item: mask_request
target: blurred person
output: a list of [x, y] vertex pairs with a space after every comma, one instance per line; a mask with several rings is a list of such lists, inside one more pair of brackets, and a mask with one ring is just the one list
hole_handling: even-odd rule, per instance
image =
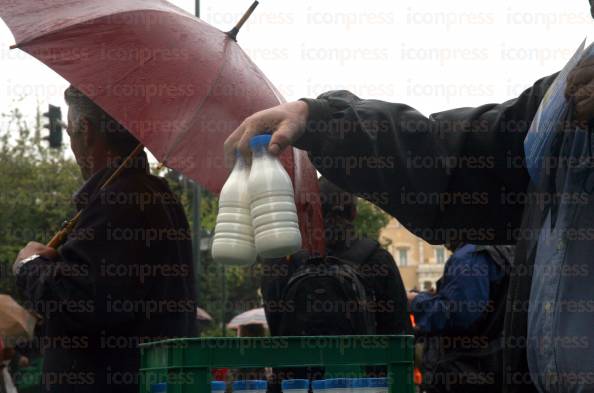
[[513, 259], [513, 246], [478, 246], [470, 244], [449, 244], [445, 246], [453, 253], [444, 266], [443, 276], [438, 279], [436, 291], [408, 292], [408, 301], [415, 319], [415, 334], [424, 347], [421, 368], [423, 372], [423, 380], [422, 389], [429, 393], [455, 392], [464, 393], [478, 392], [485, 393], [498, 393], [502, 391], [502, 371], [500, 366], [503, 347], [501, 342], [506, 303], [507, 287]]
[[[250, 368], [232, 369], [227, 381], [230, 387], [233, 381], [244, 380], [268, 380], [271, 374], [270, 369], [260, 367], [256, 368]], [[261, 324], [247, 324], [238, 326], [237, 333], [237, 337], [248, 338], [259, 338], [264, 337], [267, 335], [265, 326]]]
[[[289, 145], [308, 151], [318, 171], [345, 190], [365, 197], [395, 217], [412, 232], [433, 244], [455, 241], [477, 244], [518, 244], [511, 275], [504, 327], [503, 384], [505, 392], [546, 392], [593, 393], [592, 362], [594, 355], [594, 315], [588, 307], [594, 297], [594, 271], [590, 257], [594, 252], [591, 232], [594, 221], [594, 172], [588, 164], [592, 159], [591, 134], [594, 117], [594, 60], [584, 58], [570, 73], [565, 94], [570, 106], [570, 121], [557, 124], [541, 157], [525, 157], [525, 138], [542, 99], [555, 80], [556, 74], [541, 79], [515, 99], [502, 103], [450, 110], [427, 117], [407, 105], [360, 98], [347, 91], [329, 91], [316, 98], [286, 103], [249, 116], [225, 141], [226, 162], [232, 162], [237, 147], [249, 161], [249, 139], [256, 134], [270, 132], [272, 136], [269, 152], [276, 155]], [[525, 162], [526, 158], [546, 161], [539, 178], [532, 181]], [[594, 16], [594, 0], [590, 0], [591, 12]]]
[[[341, 189], [325, 178], [319, 178], [320, 197], [324, 222], [324, 235], [327, 257], [337, 258], [353, 267], [361, 281], [367, 296], [363, 303], [369, 306], [373, 334], [383, 335], [404, 334], [413, 334], [412, 327], [408, 311], [406, 292], [397, 266], [391, 254], [383, 248], [376, 240], [364, 238], [357, 233], [354, 223], [357, 213], [357, 197]], [[267, 320], [272, 336], [303, 335], [335, 335], [370, 334], [360, 331], [352, 331], [352, 324], [357, 312], [353, 312], [343, 320], [338, 320], [335, 312], [324, 312], [316, 313], [310, 306], [311, 312], [293, 317], [298, 311], [303, 293], [295, 293], [296, 299], [287, 299], [287, 292], [293, 278], [301, 275], [312, 259], [319, 263], [329, 263], [302, 251], [288, 258], [264, 260], [265, 268], [262, 280], [262, 291]], [[305, 369], [288, 369], [276, 370], [274, 380], [269, 387], [269, 393], [279, 393], [281, 379], [307, 378], [320, 380], [324, 375], [324, 369], [314, 367]], [[333, 301], [337, 309], [346, 299], [334, 296], [334, 288], [324, 287], [324, 302]], [[370, 367], [366, 369], [369, 376], [385, 376], [385, 367]], [[318, 299], [311, 297], [307, 301], [314, 304]], [[322, 285], [316, 281], [311, 286]]]
[[15, 355], [15, 349], [5, 345], [1, 336], [0, 338], [0, 393], [15, 393], [15, 388], [12, 379], [7, 369], [11, 360]]
[[264, 325], [260, 324], [247, 324], [245, 325], [241, 325], [238, 327], [237, 334], [238, 337], [266, 337], [266, 329]]
[[[357, 215], [357, 197], [339, 188], [324, 177], [319, 179], [320, 195], [324, 225], [324, 236], [327, 256], [335, 257], [348, 261], [362, 268], [360, 273], [367, 288], [372, 289], [377, 303], [382, 306], [375, 313], [375, 330], [377, 334], [412, 334], [412, 327], [408, 312], [406, 291], [397, 266], [391, 254], [383, 248], [376, 240], [363, 238], [356, 232], [354, 221]], [[286, 286], [291, 277], [311, 256], [303, 251], [287, 259], [268, 260], [264, 262], [268, 267], [262, 281], [262, 291], [268, 323], [272, 335], [279, 335], [280, 324], [284, 311], [274, 306], [279, 301]], [[273, 304], [273, 307], [267, 307], [267, 300], [269, 305]]]
[[411, 334], [412, 328], [406, 305], [406, 291], [398, 268], [391, 254], [382, 247], [377, 240], [365, 238], [358, 234], [355, 227], [355, 220], [358, 213], [357, 209], [358, 197], [342, 189], [323, 177], [319, 179], [326, 251], [327, 256], [334, 256], [348, 261], [352, 261], [366, 268], [359, 270], [365, 281], [366, 287], [373, 288], [375, 299], [379, 306], [375, 313], [376, 325], [376, 333], [381, 335], [400, 334]]
[[31, 339], [20, 339], [15, 342], [15, 354], [10, 364], [9, 371], [15, 384], [18, 388], [22, 381], [25, 381], [31, 385], [32, 385], [31, 378], [32, 380], [31, 374], [32, 370], [30, 368], [41, 371], [40, 364], [43, 364], [43, 354], [41, 353], [42, 347], [41, 343], [45, 339], [44, 332], [45, 327], [42, 321], [38, 321]]
[[139, 143], [127, 130], [72, 85], [65, 92], [65, 99], [69, 106], [67, 131], [70, 137], [71, 147], [85, 182], [74, 198], [77, 209], [83, 209], [80, 220], [64, 244], [57, 251], [32, 241], [19, 252], [13, 267], [17, 285], [29, 307], [43, 316], [48, 344], [44, 349], [44, 392], [138, 392], [139, 342], [164, 338], [195, 336], [195, 302], [192, 266], [191, 235], [183, 209], [164, 179], [150, 175], [148, 162], [145, 153], [138, 155], [106, 189], [98, 191], [100, 185]]

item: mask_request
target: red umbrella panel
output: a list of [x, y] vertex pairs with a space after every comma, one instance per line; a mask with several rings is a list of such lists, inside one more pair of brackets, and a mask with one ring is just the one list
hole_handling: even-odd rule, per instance
[[[244, 52], [232, 37], [166, 1], [158, 0], [0, 0], [0, 15], [14, 34], [17, 47], [31, 54], [63, 77], [89, 97], [127, 128], [164, 164], [197, 181], [211, 191], [219, 192], [227, 176], [223, 160], [223, 141], [248, 115], [281, 103], [283, 99], [274, 86]], [[322, 222], [319, 204], [316, 174], [305, 153], [293, 149], [282, 159], [294, 181], [305, 248], [323, 250], [321, 235]]]

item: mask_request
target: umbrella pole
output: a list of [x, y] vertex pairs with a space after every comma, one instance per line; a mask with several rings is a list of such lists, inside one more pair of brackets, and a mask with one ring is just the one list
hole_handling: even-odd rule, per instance
[[226, 33], [230, 38], [236, 41], [237, 34], [238, 34], [241, 28], [249, 18], [252, 14], [257, 6], [259, 5], [259, 1], [256, 0], [249, 8], [244, 14], [237, 24], [230, 31]]
[[[66, 221], [61, 230], [56, 233], [51, 240], [47, 243], [47, 247], [53, 248], [55, 249], [61, 245], [72, 231], [80, 219], [83, 211], [81, 208], [70, 220]], [[135, 148], [120, 165], [102, 184], [97, 192], [104, 190], [111, 182], [117, 178], [117, 177], [133, 158], [137, 156], [144, 148], [143, 144], [138, 144]]]

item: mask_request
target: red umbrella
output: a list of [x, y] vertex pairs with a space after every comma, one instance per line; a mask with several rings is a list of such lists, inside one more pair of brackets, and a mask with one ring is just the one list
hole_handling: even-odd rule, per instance
[[[127, 128], [164, 164], [197, 181], [211, 191], [218, 193], [228, 174], [223, 162], [222, 146], [225, 139], [246, 117], [257, 111], [271, 107], [283, 101], [281, 95], [235, 41], [238, 28], [229, 33], [224, 33], [166, 1], [160, 0], [0, 0], [0, 15], [14, 34], [17, 47], [29, 53], [53, 69], [94, 101]], [[313, 247], [311, 242], [321, 239], [311, 229], [321, 228], [320, 204], [309, 196], [317, 194], [315, 171], [304, 154], [293, 151], [283, 157], [284, 163], [294, 180], [306, 247], [321, 250], [321, 246]]]

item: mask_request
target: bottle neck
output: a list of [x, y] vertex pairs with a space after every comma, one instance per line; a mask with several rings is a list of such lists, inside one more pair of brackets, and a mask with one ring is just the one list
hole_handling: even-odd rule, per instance
[[253, 157], [257, 158], [261, 158], [267, 156], [268, 156], [267, 146], [259, 146], [252, 148]]
[[235, 165], [234, 163], [233, 171], [238, 170], [242, 170], [246, 168], [246, 163], [242, 155], [240, 154], [236, 154]]

